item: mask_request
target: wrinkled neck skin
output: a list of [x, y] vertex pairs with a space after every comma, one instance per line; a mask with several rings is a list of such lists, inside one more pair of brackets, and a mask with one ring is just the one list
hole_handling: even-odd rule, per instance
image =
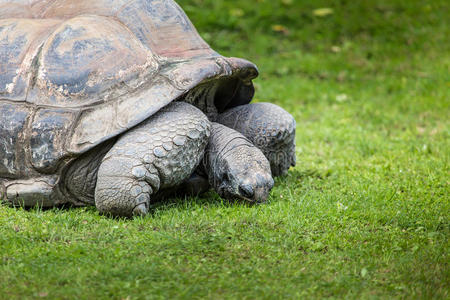
[[[245, 140], [239, 137], [231, 142], [218, 142], [219, 144], [225, 144], [226, 146], [222, 148], [210, 147], [204, 157], [203, 166], [204, 166], [203, 170], [207, 175], [209, 183], [219, 194], [221, 196], [225, 198], [231, 198], [235, 195], [238, 195], [238, 190], [233, 189], [230, 182], [234, 180], [241, 174], [231, 172], [232, 166], [228, 163], [231, 161], [237, 161], [241, 148], [248, 147]], [[209, 144], [213, 146], [214, 142]]]
[[191, 90], [180, 100], [191, 104], [195, 106], [205, 113], [209, 120], [213, 121], [217, 119], [219, 113], [217, 108], [215, 104], [215, 96], [219, 87], [219, 82], [216, 82], [212, 84], [204, 84], [197, 87]]
[[[231, 179], [230, 176], [236, 176], [241, 175], [238, 173], [230, 174], [233, 165], [237, 165], [239, 158], [243, 156], [241, 154], [245, 148], [251, 147], [250, 143], [245, 139], [240, 136], [235, 137], [225, 136], [216, 137], [218, 141], [210, 142], [211, 147], [208, 148], [205, 157], [205, 163], [206, 171], [208, 174], [210, 184], [215, 187], [219, 187], [224, 182]], [[231, 164], [234, 160], [235, 164]]]

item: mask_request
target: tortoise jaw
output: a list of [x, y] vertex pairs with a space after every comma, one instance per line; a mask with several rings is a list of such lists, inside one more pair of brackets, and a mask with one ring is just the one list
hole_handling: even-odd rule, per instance
[[264, 203], [267, 199], [272, 188], [274, 184], [273, 178], [266, 180], [260, 176], [257, 176], [262, 178], [260, 178], [252, 184], [247, 180], [238, 184], [234, 184], [227, 182], [222, 183], [218, 190], [220, 196], [226, 199], [231, 200], [237, 200], [242, 201], [249, 204]]

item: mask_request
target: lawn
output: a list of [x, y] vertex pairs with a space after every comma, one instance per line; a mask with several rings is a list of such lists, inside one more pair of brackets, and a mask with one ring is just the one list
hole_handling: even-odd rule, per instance
[[40, 298], [77, 299], [276, 299], [327, 298], [425, 298], [448, 299], [450, 286], [449, 245], [450, 227], [449, 174], [450, 142], [449, 134], [450, 98], [450, 11], [448, 1], [392, 0], [342, 1], [272, 0], [179, 0], [182, 6], [207, 42], [224, 55], [248, 58], [259, 66], [261, 75], [256, 81], [256, 101], [268, 101], [280, 105], [293, 114], [297, 122], [297, 166], [286, 176], [278, 179], [267, 204], [252, 207], [224, 202], [213, 191], [200, 198], [173, 199], [154, 205], [151, 216], [131, 220], [113, 219], [99, 215], [94, 208], [81, 209], [23, 210], [0, 206], [0, 299]]

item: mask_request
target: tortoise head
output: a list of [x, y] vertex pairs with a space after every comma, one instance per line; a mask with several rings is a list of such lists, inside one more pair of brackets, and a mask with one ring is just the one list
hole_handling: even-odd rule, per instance
[[269, 162], [262, 152], [247, 139], [242, 135], [234, 130], [219, 124], [213, 122], [209, 145], [205, 156], [206, 160], [205, 166], [210, 183], [221, 197], [232, 200], [237, 199], [252, 203], [264, 202], [268, 197], [270, 191], [273, 187], [274, 183]]
[[222, 162], [216, 178], [221, 178], [217, 181], [216, 190], [220, 196], [226, 199], [235, 200], [242, 200], [249, 203], [260, 203], [266, 201], [274, 184], [274, 181], [271, 174], [270, 165], [264, 155], [242, 155], [237, 148], [235, 153], [229, 153], [222, 158]]

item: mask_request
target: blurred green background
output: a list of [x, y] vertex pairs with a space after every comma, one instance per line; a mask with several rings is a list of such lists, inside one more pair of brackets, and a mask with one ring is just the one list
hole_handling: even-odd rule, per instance
[[0, 299], [42, 298], [71, 299], [279, 299], [326, 298], [376, 299], [380, 298], [449, 299], [449, 247], [450, 211], [449, 194], [450, 14], [448, 1], [386, 0], [319, 0], [315, 1], [297, 0], [179, 0], [181, 5], [205, 40], [222, 55], [248, 58], [260, 67], [260, 76], [255, 82], [257, 90], [255, 101], [268, 101], [278, 104], [294, 115], [297, 121], [297, 165], [287, 176], [279, 178], [267, 204], [252, 207], [224, 202], [211, 192], [200, 198], [173, 199], [154, 206], [152, 216], [130, 220], [115, 220], [100, 216], [94, 208], [65, 210], [29, 211], [0, 207]]

